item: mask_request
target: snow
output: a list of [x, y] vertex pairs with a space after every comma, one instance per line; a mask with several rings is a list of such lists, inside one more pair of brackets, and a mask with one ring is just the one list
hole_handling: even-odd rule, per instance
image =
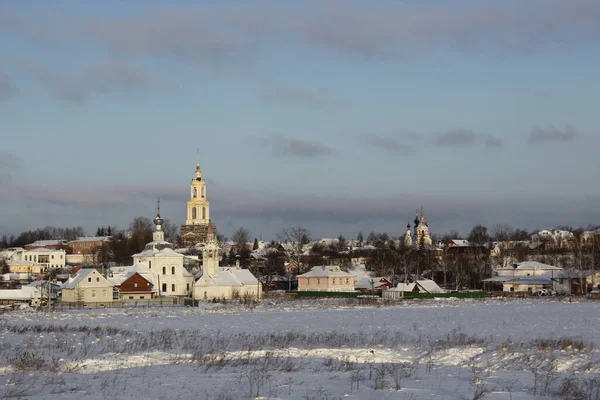
[[[472, 399], [477, 391], [486, 390], [485, 399], [518, 399], [563, 398], [558, 394], [562, 380], [572, 374], [581, 381], [600, 377], [597, 349], [600, 345], [600, 302], [560, 298], [506, 299], [409, 300], [374, 304], [351, 299], [295, 300], [267, 300], [254, 308], [231, 302], [224, 304], [201, 303], [200, 307], [128, 308], [43, 312], [20, 310], [0, 314], [0, 398], [57, 399], [155, 399], [174, 398], [229, 399], [254, 398], [289, 399]], [[29, 370], [18, 370], [24, 350], [45, 360]], [[394, 372], [403, 376], [397, 388]]]

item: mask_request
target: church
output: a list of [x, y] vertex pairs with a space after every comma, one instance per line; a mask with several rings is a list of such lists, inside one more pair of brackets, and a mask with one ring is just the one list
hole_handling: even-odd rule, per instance
[[414, 238], [410, 223], [407, 226], [407, 230], [404, 239], [404, 247], [409, 248], [413, 247], [417, 249], [428, 247], [432, 245], [432, 240], [429, 233], [428, 226], [424, 213], [423, 207], [421, 207], [420, 214], [415, 215], [414, 226]]
[[202, 272], [196, 276], [198, 279], [194, 285], [193, 297], [197, 300], [204, 300], [241, 298], [260, 299], [262, 296], [262, 285], [254, 275], [248, 269], [240, 268], [239, 263], [235, 266], [219, 267], [219, 245], [213, 233], [209, 238], [208, 242], [202, 249], [203, 263]]
[[194, 277], [184, 266], [184, 255], [178, 253], [173, 250], [173, 245], [164, 239], [164, 232], [162, 229], [163, 220], [160, 215], [160, 203], [158, 203], [157, 210], [157, 214], [154, 219], [155, 229], [153, 233], [153, 241], [147, 244], [141, 252], [133, 255], [133, 259], [134, 267], [139, 264], [143, 264], [147, 265], [152, 274], [154, 287], [158, 292], [158, 296], [190, 296], [194, 282]]
[[215, 226], [210, 219], [210, 203], [207, 199], [206, 186], [206, 181], [201, 172], [199, 160], [196, 167], [194, 176], [190, 184], [190, 200], [187, 201], [187, 216], [185, 224], [181, 226], [181, 239], [183, 247], [189, 247], [197, 245], [199, 243], [207, 243], [210, 236], [217, 233]]

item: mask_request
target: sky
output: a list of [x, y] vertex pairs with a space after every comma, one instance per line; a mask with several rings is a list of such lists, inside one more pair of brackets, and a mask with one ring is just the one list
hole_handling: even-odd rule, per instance
[[13, 234], [46, 226], [83, 226], [90, 235], [102, 224], [124, 229], [136, 216], [154, 217], [157, 197], [161, 198], [161, 216], [177, 224], [184, 224], [190, 183], [199, 156], [211, 206], [211, 217], [219, 232], [229, 237], [241, 225], [254, 237], [272, 239], [284, 228], [303, 226], [315, 237], [356, 236], [359, 231], [402, 235], [417, 209], [423, 205], [431, 232], [442, 234], [452, 230], [467, 234], [473, 225], [506, 223], [527, 230], [600, 223], [599, 149], [600, 51], [600, 3], [596, 0], [508, 0], [500, 2], [475, 0], [281, 1], [52, 1], [0, 1], [0, 233]]

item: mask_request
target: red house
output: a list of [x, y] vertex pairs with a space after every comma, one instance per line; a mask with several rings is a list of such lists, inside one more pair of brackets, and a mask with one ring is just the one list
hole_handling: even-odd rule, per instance
[[117, 286], [119, 289], [121, 299], [151, 299], [156, 297], [156, 291], [155, 291], [152, 283], [137, 272], [135, 272], [124, 280], [121, 284]]

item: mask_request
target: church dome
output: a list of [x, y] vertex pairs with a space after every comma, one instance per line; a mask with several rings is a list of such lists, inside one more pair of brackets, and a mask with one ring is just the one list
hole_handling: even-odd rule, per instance
[[157, 225], [162, 225], [164, 221], [163, 220], [160, 216], [161, 215], [157, 215], [154, 219], [154, 224]]

